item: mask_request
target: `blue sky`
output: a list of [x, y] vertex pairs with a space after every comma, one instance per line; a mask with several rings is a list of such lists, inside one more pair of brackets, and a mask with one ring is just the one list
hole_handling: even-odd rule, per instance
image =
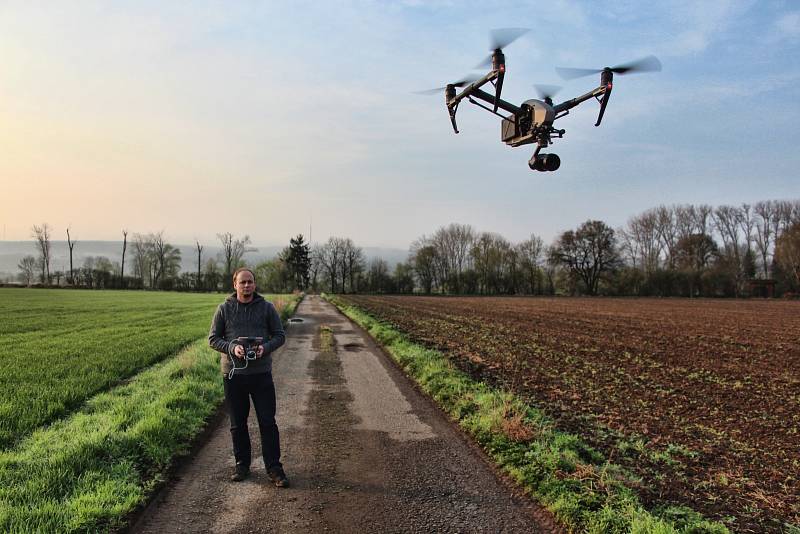
[[[122, 228], [141, 233], [163, 230], [171, 242], [214, 241], [216, 232], [248, 233], [256, 244], [281, 244], [313, 223], [314, 242], [334, 235], [351, 237], [359, 245], [405, 248], [415, 239], [453, 221], [519, 241], [535, 233], [548, 240], [592, 217], [621, 227], [630, 216], [662, 203], [735, 204], [773, 198], [797, 198], [798, 138], [800, 119], [800, 3], [774, 1], [556, 2], [149, 2], [0, 3], [0, 222], [5, 240], [28, 239], [31, 225], [47, 221], [59, 239], [68, 225], [78, 239], [119, 239]], [[579, 95], [596, 86], [593, 77], [564, 82], [555, 75], [554, 66], [604, 67], [655, 53], [665, 66], [661, 73], [618, 77], [602, 127], [594, 128], [598, 105], [588, 101], [556, 124], [568, 131], [551, 149], [562, 157], [562, 168], [554, 173], [534, 173], [527, 168], [531, 147], [510, 148], [500, 142], [498, 118], [465, 102], [459, 110], [460, 135], [453, 135], [441, 95], [422, 97], [411, 92], [444, 84], [465, 74], [486, 55], [490, 28], [527, 27], [533, 30], [506, 49], [508, 70], [503, 98], [516, 103], [535, 97], [534, 83], [564, 85], [556, 101]]]

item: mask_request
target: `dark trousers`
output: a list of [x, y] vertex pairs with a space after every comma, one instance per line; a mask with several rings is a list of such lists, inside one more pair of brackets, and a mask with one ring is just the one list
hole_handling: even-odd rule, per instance
[[252, 398], [256, 413], [260, 432], [262, 450], [265, 466], [268, 470], [277, 467], [282, 467], [280, 460], [280, 452], [279, 431], [275, 420], [276, 406], [276, 398], [275, 389], [271, 373], [261, 373], [252, 375], [235, 375], [230, 379], [224, 377], [224, 390], [229, 412], [233, 447], [236, 464], [249, 468], [251, 460], [251, 445], [247, 422], [250, 409], [250, 398]]

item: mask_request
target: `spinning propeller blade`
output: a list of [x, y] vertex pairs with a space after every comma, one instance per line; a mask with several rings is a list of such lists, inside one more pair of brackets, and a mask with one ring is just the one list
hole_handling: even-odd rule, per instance
[[[463, 87], [479, 79], [481, 77], [477, 75], [467, 75], [458, 81], [448, 85], [452, 85], [455, 87]], [[447, 88], [447, 85], [445, 86], [439, 87], [431, 89], [419, 91], [413, 91], [414, 94], [426, 95], [430, 95], [442, 92]]]
[[[526, 28], [503, 28], [491, 30], [489, 34], [490, 40], [490, 45], [489, 50], [492, 51], [505, 48], [530, 30]], [[474, 68], [481, 69], [492, 65], [492, 54], [490, 54]]]
[[501, 29], [490, 30], [490, 46], [489, 50], [501, 49], [506, 47], [526, 33], [530, 31], [530, 29], [524, 28], [501, 28]]
[[537, 84], [533, 84], [538, 96], [543, 100], [548, 100], [552, 101], [552, 97], [554, 97], [562, 88], [561, 86], [551, 85]]
[[599, 73], [607, 69], [614, 73], [622, 75], [640, 72], [654, 72], [662, 70], [662, 63], [654, 56], [650, 55], [631, 62], [613, 67], [607, 67], [603, 69], [593, 69], [571, 68], [556, 67], [556, 72], [563, 78], [568, 80]]
[[617, 74], [627, 74], [641, 72], [657, 72], [662, 70], [662, 64], [655, 56], [651, 55], [628, 63], [614, 67], [610, 70]]

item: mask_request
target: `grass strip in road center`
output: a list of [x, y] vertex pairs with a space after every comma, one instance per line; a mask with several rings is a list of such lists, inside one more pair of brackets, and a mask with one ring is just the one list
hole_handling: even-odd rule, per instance
[[635, 483], [630, 474], [610, 462], [574, 435], [558, 431], [544, 413], [509, 393], [476, 381], [454, 367], [445, 355], [412, 342], [401, 332], [369, 315], [359, 308], [348, 305], [332, 296], [325, 297], [371, 334], [420, 386], [428, 394], [482, 446], [489, 456], [572, 531], [598, 533], [728, 533], [726, 525], [704, 519], [701, 515], [685, 507], [665, 506], [651, 512], [645, 509], [627, 483]]

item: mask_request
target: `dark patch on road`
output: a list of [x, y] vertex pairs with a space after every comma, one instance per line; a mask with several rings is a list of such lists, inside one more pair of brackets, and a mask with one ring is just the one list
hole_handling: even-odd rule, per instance
[[310, 363], [309, 372], [315, 385], [309, 396], [307, 411], [303, 413], [312, 430], [308, 440], [313, 444], [314, 470], [308, 477], [310, 489], [313, 493], [311, 510], [317, 514], [316, 520], [312, 519], [315, 527], [313, 531], [340, 530], [330, 521], [330, 515], [337, 512], [336, 501], [343, 491], [349, 490], [350, 486], [341, 480], [339, 469], [342, 460], [348, 458], [352, 450], [353, 435], [352, 428], [358, 422], [347, 407], [353, 400], [352, 394], [347, 390], [340, 359], [337, 357], [335, 341], [330, 328], [324, 325], [318, 330], [314, 345], [320, 349], [317, 355]]

